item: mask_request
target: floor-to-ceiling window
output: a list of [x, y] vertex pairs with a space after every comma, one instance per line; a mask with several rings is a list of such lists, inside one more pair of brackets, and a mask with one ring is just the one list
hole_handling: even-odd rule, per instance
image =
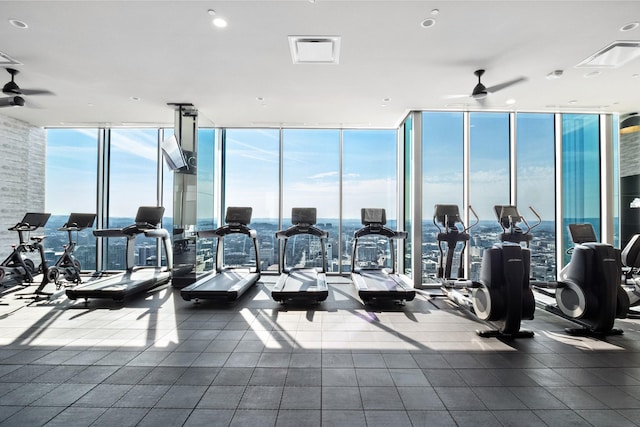
[[343, 130], [342, 188], [342, 234], [341, 238], [342, 250], [342, 268], [333, 267], [332, 271], [348, 272], [350, 268], [350, 258], [352, 253], [354, 232], [361, 227], [361, 208], [385, 208], [387, 226], [395, 230], [397, 226], [396, 204], [397, 200], [397, 151], [396, 147], [397, 139], [397, 134], [395, 130]]
[[[158, 129], [113, 129], [109, 132], [110, 153], [108, 223], [109, 228], [119, 228], [132, 224], [139, 206], [156, 206], [158, 198], [157, 192], [158, 174]], [[105, 265], [107, 269], [125, 269], [125, 254], [126, 238], [110, 238], [107, 245]], [[155, 265], [157, 255], [157, 247], [156, 240], [139, 235], [136, 239], [136, 247], [135, 258], [136, 265]]]
[[569, 259], [566, 250], [573, 245], [567, 231], [569, 223], [591, 223], [595, 229], [596, 235], [600, 239], [600, 137], [599, 116], [586, 114], [563, 114], [562, 119], [562, 160], [563, 232], [565, 233], [563, 241], [563, 253], [565, 253], [565, 264]]
[[[48, 129], [47, 136], [46, 185], [45, 190], [45, 210], [52, 214], [45, 228], [46, 239], [44, 241], [48, 265], [54, 263], [63, 250], [63, 245], [68, 244], [68, 234], [57, 230], [64, 225], [71, 213], [96, 213], [98, 129]], [[96, 241], [91, 228], [73, 234], [77, 247], [73, 256], [80, 262], [82, 270], [92, 270], [96, 268]]]
[[278, 246], [274, 235], [278, 228], [279, 205], [279, 161], [280, 131], [276, 129], [226, 129], [224, 133], [224, 206], [243, 206], [252, 208], [252, 216], [251, 227], [257, 231], [259, 246], [259, 255], [262, 270], [277, 270], [278, 258]]
[[[453, 204], [459, 207], [461, 218], [464, 218], [465, 207], [463, 205], [463, 178], [464, 172], [463, 151], [463, 114], [458, 112], [423, 112], [422, 117], [422, 208], [423, 215], [422, 226], [422, 278], [424, 282], [436, 277], [440, 259], [440, 253], [436, 236], [439, 230], [433, 222], [434, 206], [438, 204]], [[458, 263], [462, 242], [457, 247], [455, 259]], [[457, 277], [457, 265], [452, 268], [452, 277]], [[444, 243], [442, 251], [447, 251]]]
[[495, 205], [510, 205], [510, 132], [509, 115], [505, 113], [484, 113], [476, 112], [469, 115], [470, 127], [469, 131], [470, 147], [469, 196], [470, 204], [478, 215], [480, 220], [479, 224], [471, 230], [470, 255], [470, 278], [475, 280], [479, 278], [480, 267], [484, 250], [490, 247], [497, 241], [502, 230], [496, 219]]
[[540, 215], [542, 222], [532, 232], [533, 237], [531, 243], [531, 276], [534, 280], [547, 281], [554, 281], [556, 277], [555, 186], [555, 123], [553, 114], [518, 113], [516, 117], [516, 165], [517, 205], [521, 214], [526, 218], [531, 226], [539, 222], [529, 207], [533, 208]]
[[402, 172], [403, 186], [403, 210], [402, 214], [403, 224], [403, 229], [409, 234], [404, 244], [404, 267], [403, 272], [412, 277], [412, 240], [411, 233], [413, 228], [411, 219], [413, 198], [412, 195], [412, 185], [411, 181], [412, 177], [411, 155], [414, 142], [413, 139], [413, 116], [409, 115], [403, 123], [400, 129], [402, 137], [401, 140], [403, 145], [402, 150], [404, 157], [402, 161], [403, 168]]
[[[284, 129], [282, 135], [282, 150], [283, 162], [282, 166], [283, 184], [282, 192], [283, 208], [283, 228], [291, 226], [291, 213], [293, 207], [314, 207], [317, 211], [317, 227], [328, 232], [329, 236], [326, 247], [326, 255], [329, 271], [338, 271], [339, 234], [339, 202], [340, 188], [339, 184], [340, 166], [340, 131], [335, 129], [320, 130], [296, 129]], [[307, 259], [307, 263], [312, 262]]]

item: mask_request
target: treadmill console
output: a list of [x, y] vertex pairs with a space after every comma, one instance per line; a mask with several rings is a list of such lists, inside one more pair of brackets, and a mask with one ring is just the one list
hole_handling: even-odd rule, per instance
[[252, 211], [252, 207], [227, 207], [225, 222], [228, 224], [237, 224], [248, 225], [251, 221]]
[[386, 225], [386, 213], [385, 209], [379, 208], [361, 208], [361, 221], [363, 225], [373, 225], [371, 224]]
[[293, 225], [315, 225], [317, 217], [316, 208], [292, 208], [292, 214], [291, 221]]
[[165, 208], [161, 206], [142, 206], [138, 209], [135, 221], [136, 224], [147, 224], [156, 227], [161, 222], [164, 212]]

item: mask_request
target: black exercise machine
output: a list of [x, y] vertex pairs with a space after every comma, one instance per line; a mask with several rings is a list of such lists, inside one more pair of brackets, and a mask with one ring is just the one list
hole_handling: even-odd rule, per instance
[[[92, 276], [83, 278], [83, 282], [77, 286], [65, 290], [67, 297], [71, 299], [84, 298], [86, 303], [89, 298], [104, 298], [122, 301], [126, 298], [146, 291], [170, 281], [172, 276], [173, 257], [170, 236], [166, 229], [160, 228], [164, 207], [156, 206], [143, 206], [138, 209], [135, 219], [135, 223], [126, 227], [117, 229], [97, 229], [92, 231], [96, 237], [109, 238], [126, 238], [126, 270], [120, 272], [96, 271]], [[166, 260], [166, 266], [135, 266], [135, 237], [140, 234], [160, 240], [164, 249]], [[158, 261], [162, 258], [158, 255]]]
[[[492, 325], [493, 329], [477, 331], [480, 337], [529, 338], [533, 336], [533, 332], [520, 329], [522, 319], [533, 319], [535, 304], [529, 286], [530, 254], [529, 249], [521, 247], [520, 242], [529, 242], [529, 226], [525, 232], [517, 225], [524, 219], [506, 206], [496, 206], [495, 210], [503, 230], [500, 236], [500, 242], [485, 250], [483, 255], [479, 281], [464, 279], [463, 255], [470, 237], [468, 231], [478, 223], [478, 217], [470, 206], [470, 210], [476, 218], [476, 223], [467, 228], [460, 217], [458, 205], [435, 205], [434, 214], [434, 223], [439, 229], [437, 236], [441, 257], [438, 276], [442, 284], [442, 293], [462, 308], [466, 308], [479, 319]], [[463, 244], [457, 278], [450, 278], [454, 253], [459, 242]], [[441, 264], [444, 257], [442, 245], [446, 244], [446, 265]]]
[[[214, 230], [205, 230], [197, 232], [199, 238], [217, 238], [216, 255], [216, 266], [215, 271], [199, 279], [195, 282], [181, 290], [181, 296], [185, 301], [204, 299], [226, 301], [234, 301], [247, 291], [250, 287], [256, 284], [260, 277], [259, 254], [257, 239], [257, 232], [247, 226], [251, 222], [252, 207], [228, 207], [226, 212], [225, 225]], [[251, 255], [242, 249], [232, 254], [225, 250], [225, 241], [229, 248], [237, 247], [242, 248], [247, 238], [251, 238], [255, 265], [249, 265]], [[238, 241], [228, 241], [238, 237]]]
[[[30, 233], [41, 227], [45, 226], [50, 216], [50, 213], [27, 213], [19, 223], [12, 227], [8, 228], [9, 231], [17, 231], [19, 238], [19, 243], [16, 245], [12, 245], [12, 252], [0, 265], [0, 284], [6, 287], [33, 283], [35, 275], [39, 273], [46, 265], [42, 243], [44, 236], [30, 236]], [[41, 260], [41, 265], [37, 268], [32, 260], [26, 257], [26, 252], [38, 252]]]
[[[534, 290], [543, 297], [537, 303], [546, 310], [578, 324], [580, 328], [565, 328], [566, 332], [575, 335], [618, 335], [624, 332], [614, 327], [615, 318], [625, 318], [629, 308], [629, 299], [622, 286], [622, 264], [620, 252], [611, 245], [602, 243], [597, 243], [595, 233], [591, 224], [569, 224], [568, 228], [570, 236], [575, 245], [571, 250], [571, 261], [559, 272], [559, 281], [555, 284], [544, 286], [534, 283]], [[544, 297], [553, 298], [555, 302], [550, 303]]]
[[[328, 296], [328, 286], [326, 280], [326, 260], [325, 241], [328, 237], [328, 232], [321, 230], [315, 226], [316, 222], [316, 208], [292, 208], [292, 226], [285, 230], [276, 231], [276, 237], [283, 242], [282, 249], [279, 259], [279, 278], [272, 290], [272, 298], [276, 301], [282, 302], [293, 301], [303, 301], [320, 302], [325, 300]], [[300, 237], [308, 237], [303, 241]], [[288, 261], [292, 261], [292, 265], [288, 265]]]
[[[396, 272], [396, 258], [394, 240], [407, 238], [407, 231], [395, 231], [385, 226], [386, 222], [386, 213], [384, 209], [378, 208], [362, 208], [361, 213], [361, 221], [364, 227], [356, 231], [355, 230], [351, 261], [351, 278], [362, 301], [366, 304], [375, 301], [410, 301], [414, 299], [416, 292], [409, 278]], [[379, 241], [381, 237], [383, 242], [382, 247]], [[390, 259], [390, 265], [386, 262]]]

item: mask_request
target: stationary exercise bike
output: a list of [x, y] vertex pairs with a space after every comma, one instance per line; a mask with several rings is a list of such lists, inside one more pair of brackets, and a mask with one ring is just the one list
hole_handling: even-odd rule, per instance
[[[8, 228], [9, 231], [16, 231], [19, 236], [19, 241], [18, 245], [12, 245], [12, 252], [0, 265], [0, 282], [4, 287], [9, 287], [33, 282], [34, 276], [38, 273], [40, 269], [46, 266], [42, 244], [45, 236], [30, 236], [30, 233], [45, 225], [50, 217], [50, 213], [27, 213], [21, 221], [12, 227]], [[37, 268], [32, 260], [26, 257], [26, 252], [37, 252], [39, 253], [41, 260], [41, 266]], [[25, 233], [27, 233], [27, 237], [25, 239]]]
[[[528, 248], [523, 248], [519, 243], [530, 241], [528, 233], [532, 227], [524, 231], [516, 225], [524, 219], [515, 212], [496, 206], [496, 213], [503, 230], [499, 242], [484, 252], [479, 281], [464, 279], [463, 261], [464, 251], [470, 238], [468, 231], [478, 223], [478, 217], [470, 206], [470, 210], [476, 218], [476, 223], [468, 227], [462, 222], [457, 205], [435, 205], [434, 223], [439, 229], [437, 236], [441, 257], [438, 275], [442, 283], [442, 293], [460, 306], [468, 309], [479, 319], [492, 325], [493, 329], [477, 331], [480, 337], [529, 338], [533, 336], [533, 332], [520, 329], [522, 319], [533, 319], [535, 304], [529, 286], [530, 253]], [[451, 268], [456, 247], [458, 242], [463, 242], [463, 247], [460, 254], [460, 264], [457, 279], [450, 278]], [[442, 243], [446, 243], [446, 265], [442, 265], [443, 252]]]
[[534, 287], [541, 294], [555, 299], [555, 304], [543, 303], [542, 306], [548, 311], [574, 322], [582, 327], [576, 328], [565, 328], [566, 332], [573, 335], [618, 335], [623, 333], [622, 329], [613, 328], [615, 318], [625, 318], [629, 309], [629, 297], [621, 286], [622, 278], [622, 264], [620, 252], [611, 245], [596, 242], [595, 233], [591, 224], [569, 224], [569, 235], [575, 245], [572, 251], [570, 262], [562, 269], [554, 292], [542, 287]]
[[63, 231], [67, 232], [68, 238], [68, 244], [63, 246], [64, 251], [55, 264], [47, 268], [46, 273], [46, 277], [47, 281], [42, 283], [37, 292], [41, 292], [43, 287], [48, 283], [55, 283], [57, 290], [61, 287], [64, 281], [75, 284], [81, 283], [81, 264], [73, 255], [77, 245], [77, 242], [73, 240], [72, 232], [75, 232], [77, 237], [79, 231], [92, 227], [96, 216], [95, 214], [77, 213], [71, 213], [67, 221], [58, 231]]

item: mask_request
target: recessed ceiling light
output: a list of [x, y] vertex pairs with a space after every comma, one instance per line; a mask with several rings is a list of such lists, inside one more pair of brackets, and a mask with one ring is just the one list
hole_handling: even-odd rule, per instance
[[578, 101], [576, 100], [571, 100], [568, 102], [570, 105], [574, 105], [577, 104]]
[[434, 9], [431, 11], [431, 15], [434, 15], [432, 16], [438, 15], [440, 11], [438, 10], [440, 9]]
[[422, 21], [420, 25], [424, 28], [428, 28], [432, 27], [436, 24], [436, 20], [433, 18], [427, 18]]
[[389, 98], [385, 98], [384, 97], [383, 102], [387, 103], [385, 102], [389, 102], [392, 100]]
[[129, 98], [131, 99], [129, 100], [136, 101], [140, 101], [141, 99], [141, 98], [133, 96]]
[[584, 74], [585, 79], [586, 78], [590, 78], [595, 77], [601, 74], [601, 72], [599, 71], [594, 71]]
[[514, 99], [509, 99], [505, 101], [505, 104], [508, 105], [512, 105], [516, 103], [516, 100]]
[[10, 19], [9, 21], [12, 26], [22, 29], [24, 29], [28, 28], [28, 24], [25, 23], [25, 22], [15, 19]]
[[209, 15], [214, 17], [212, 20], [212, 24], [217, 27], [220, 28], [224, 28], [228, 26], [226, 19], [220, 16], [218, 16], [216, 11], [212, 9], [210, 9], [207, 11]]
[[635, 78], [640, 77], [640, 74], [636, 73], [634, 75], [633, 73], [631, 77]]
[[262, 97], [256, 97], [256, 100], [258, 101], [262, 101], [265, 99]]
[[640, 26], [640, 23], [638, 22], [631, 22], [621, 27], [620, 30], [621, 31], [625, 32], [634, 30]]

